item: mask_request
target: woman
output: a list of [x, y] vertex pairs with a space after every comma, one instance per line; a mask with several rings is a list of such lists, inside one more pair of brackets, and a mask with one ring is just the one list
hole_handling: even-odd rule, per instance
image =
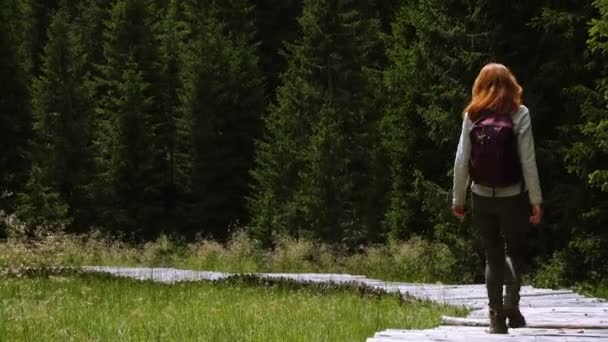
[[[467, 188], [471, 177], [472, 207], [472, 217], [473, 223], [480, 235], [486, 259], [485, 279], [489, 302], [490, 324], [490, 333], [508, 333], [507, 320], [511, 328], [525, 327], [526, 323], [519, 309], [520, 274], [524, 256], [525, 237], [529, 223], [538, 224], [543, 216], [542, 197], [536, 163], [530, 115], [528, 110], [522, 103], [522, 88], [508, 68], [501, 64], [491, 63], [483, 67], [474, 83], [471, 100], [464, 112], [463, 124], [454, 167], [453, 199], [452, 210], [457, 219], [463, 221]], [[503, 285], [507, 286], [503, 302]]]

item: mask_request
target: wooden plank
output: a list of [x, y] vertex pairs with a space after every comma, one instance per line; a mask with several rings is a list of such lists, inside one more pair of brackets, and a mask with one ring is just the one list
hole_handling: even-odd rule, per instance
[[[581, 299], [585, 297], [575, 293], [549, 294], [540, 294], [532, 294], [525, 296], [521, 296], [521, 300], [523, 301], [527, 300], [531, 301], [550, 300], [560, 300]], [[459, 300], [463, 301], [474, 300], [480, 300], [487, 299], [487, 294], [482, 295], [460, 296], [438, 295], [430, 297], [435, 300], [441, 300], [454, 301]]]
[[[523, 315], [527, 317], [530, 316], [539, 316], [550, 315], [558, 317], [570, 316], [575, 317], [608, 317], [608, 306], [604, 305], [596, 307], [574, 307], [570, 306], [558, 307], [523, 307], [520, 309]], [[469, 313], [468, 318], [488, 318], [488, 309], [479, 309], [481, 310], [476, 310]]]
[[[487, 328], [475, 327], [451, 326], [440, 326], [434, 329], [422, 330], [400, 330], [388, 329], [380, 333], [377, 333], [376, 336], [391, 336], [396, 337], [415, 334], [429, 336], [452, 336], [456, 335], [465, 336], [486, 336], [490, 335]], [[550, 329], [526, 328], [521, 328], [517, 329], [509, 329], [509, 336], [512, 338], [520, 336], [537, 336], [556, 337], [567, 338], [571, 337], [602, 338], [607, 339], [608, 335], [605, 330], [594, 330]]]
[[[520, 303], [520, 307], [554, 307], [567, 306], [592, 307], [603, 306], [607, 302], [594, 298], [576, 298], [572, 299], [566, 300], [561, 299], [555, 300], [536, 300], [522, 299]], [[463, 305], [475, 309], [480, 309], [487, 308], [488, 303], [487, 299], [483, 300], [444, 300], [440, 301], [448, 304], [457, 305]]]
[[605, 340], [608, 336], [601, 332], [591, 331], [582, 331], [546, 329], [531, 329], [527, 328], [519, 329], [510, 329], [509, 335], [497, 335], [489, 334], [485, 328], [473, 327], [453, 327], [441, 326], [436, 329], [422, 330], [402, 330], [390, 329], [375, 334], [374, 339], [398, 341], [451, 341], [455, 342], [476, 341], [549, 341], [553, 342], [558, 341], [590, 341], [597, 342], [601, 340]]
[[[558, 329], [536, 328], [524, 327], [526, 328], [509, 329], [511, 335], [548, 335], [571, 336], [569, 335], [578, 336], [601, 337], [608, 337], [608, 329]], [[486, 331], [486, 328], [463, 326], [455, 326], [441, 325], [431, 330], [444, 330], [456, 333], [464, 333], [468, 334], [471, 333], [475, 334], [481, 330]], [[387, 329], [389, 332], [391, 329]]]
[[[587, 329], [608, 329], [608, 317], [604, 317], [603, 319], [588, 319], [573, 321], [565, 321], [558, 319], [553, 319], [549, 317], [544, 317], [541, 319], [528, 319], [527, 327], [532, 328], [557, 329], [578, 329], [582, 330]], [[489, 326], [489, 319], [479, 319], [455, 317], [446, 316], [442, 316], [442, 325], [468, 326], [483, 327]]]
[[472, 337], [465, 336], [453, 337], [416, 336], [367, 338], [366, 342], [596, 342], [605, 341], [605, 339], [599, 338], [577, 337], [568, 337], [564, 339], [553, 337], [529, 336], [517, 336], [519, 337], [490, 335], [488, 333], [487, 337], [480, 336]]
[[490, 334], [485, 331], [481, 331], [477, 334], [465, 333], [467, 334], [448, 333], [440, 334], [436, 331], [430, 331], [427, 333], [423, 333], [383, 334], [379, 334], [366, 341], [406, 341], [410, 342], [415, 341], [427, 342], [431, 341], [444, 342], [486, 342], [490, 341], [495, 342], [555, 342], [559, 341], [580, 342], [597, 342], [605, 340], [606, 336], [600, 336], [552, 335], [538, 335]]
[[[574, 314], [570, 313], [554, 314], [540, 313], [542, 314], [534, 314], [526, 312], [522, 312], [522, 313], [528, 322], [543, 321], [559, 321], [568, 322], [573, 321], [586, 322], [592, 320], [604, 321], [608, 322], [608, 316], [605, 314], [597, 314], [589, 313], [591, 314], [578, 313]], [[476, 319], [489, 319], [488, 315], [482, 316], [476, 315], [478, 316], [467, 316], [467, 318]]]
[[[549, 307], [522, 307], [520, 308], [522, 312], [537, 313], [592, 313], [604, 313], [608, 314], [608, 305], [604, 304], [594, 307], [581, 307], [571, 306]], [[487, 313], [487, 310], [479, 310], [473, 312], [482, 312]]]

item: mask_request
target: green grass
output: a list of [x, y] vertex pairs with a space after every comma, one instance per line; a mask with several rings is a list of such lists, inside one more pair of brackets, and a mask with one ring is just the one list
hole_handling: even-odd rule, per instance
[[27, 277], [6, 276], [0, 277], [0, 335], [6, 341], [363, 341], [378, 331], [389, 328], [429, 328], [438, 325], [442, 314], [463, 316], [466, 310], [424, 302], [403, 300], [393, 295], [374, 296], [357, 294], [349, 289], [319, 292], [316, 288], [280, 286], [263, 287], [245, 283], [184, 283], [168, 285], [91, 275], [57, 275], [45, 277]]
[[600, 298], [608, 299], [608, 281], [605, 281], [601, 283], [596, 285], [594, 288], [593, 292], [595, 295], [596, 296]]
[[476, 264], [477, 257], [471, 251], [464, 260], [456, 255], [445, 244], [429, 242], [419, 238], [377, 246], [368, 246], [355, 253], [344, 249], [343, 246], [323, 244], [304, 239], [278, 238], [274, 249], [262, 249], [258, 243], [242, 232], [234, 235], [230, 243], [222, 244], [208, 240], [195, 241], [187, 243], [162, 236], [156, 240], [141, 244], [130, 244], [118, 239], [106, 237], [96, 233], [86, 234], [81, 236], [60, 233], [32, 238], [11, 238], [0, 241], [0, 267], [11, 268], [25, 266], [41, 267], [52, 266], [108, 265], [115, 266], [156, 266], [239, 273], [262, 272], [347, 273], [385, 280], [415, 282], [471, 283], [482, 268]]
[[608, 299], [608, 280], [602, 280], [604, 281], [586, 282], [578, 283], [573, 286], [573, 289], [578, 293], [591, 297], [595, 297], [604, 299]]

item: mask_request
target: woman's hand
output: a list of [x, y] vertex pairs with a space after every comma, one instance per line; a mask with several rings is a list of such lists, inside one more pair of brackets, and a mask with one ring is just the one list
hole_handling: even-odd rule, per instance
[[542, 204], [535, 204], [537, 205], [532, 205], [532, 213], [529, 219], [529, 223], [536, 225], [540, 223], [542, 219], [543, 213], [543, 209]]
[[459, 222], [461, 222], [464, 220], [465, 212], [463, 207], [459, 206], [453, 206], [452, 209], [452, 211], [454, 215]]

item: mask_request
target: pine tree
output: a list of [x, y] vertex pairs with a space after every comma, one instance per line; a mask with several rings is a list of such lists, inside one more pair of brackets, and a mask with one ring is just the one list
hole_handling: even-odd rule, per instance
[[253, 43], [257, 35], [255, 15], [255, 8], [251, 0], [225, 0], [223, 1], [212, 1], [211, 6], [211, 11], [215, 12], [218, 20], [222, 23], [226, 34], [231, 37], [231, 40], [244, 40], [249, 43]]
[[23, 80], [29, 89], [32, 78], [32, 68], [34, 56], [32, 54], [32, 33], [34, 29], [32, 2], [19, 0], [4, 0], [2, 3], [2, 9], [5, 28], [10, 36], [13, 43], [13, 49], [19, 63], [22, 74]]
[[0, 86], [0, 142], [0, 210], [14, 210], [15, 193], [22, 190], [27, 180], [27, 172], [29, 165], [27, 153], [29, 141], [31, 134], [31, 118], [29, 104], [29, 95], [25, 67], [20, 61], [20, 50], [18, 44], [18, 38], [12, 16], [11, 1], [5, 0], [0, 3], [0, 78], [3, 82]]
[[[544, 262], [553, 255], [555, 251], [568, 246], [578, 235], [573, 228], [583, 223], [579, 215], [586, 210], [587, 193], [584, 181], [570, 175], [564, 164], [565, 146], [578, 139], [576, 129], [581, 119], [580, 104], [586, 96], [581, 94], [583, 89], [592, 88], [597, 70], [587, 67], [589, 53], [586, 42], [588, 37], [589, 19], [595, 12], [591, 2], [560, 2], [542, 1], [523, 7], [517, 16], [526, 20], [529, 24], [518, 26], [506, 21], [503, 25], [513, 34], [508, 36], [512, 43], [522, 45], [519, 58], [510, 57], [513, 68], [519, 72], [519, 80], [523, 84], [525, 104], [530, 108], [535, 138], [538, 164], [545, 206], [552, 209], [546, 211], [544, 221], [550, 223], [532, 231], [528, 236], [533, 253]], [[537, 58], [522, 58], [520, 57], [537, 55], [540, 50], [545, 57]], [[508, 50], [511, 45], [508, 41], [502, 49]], [[513, 55], [512, 48], [509, 55]]]
[[87, 71], [93, 75], [97, 75], [97, 70], [95, 67], [103, 62], [103, 41], [104, 23], [109, 20], [110, 10], [112, 2], [105, 0], [80, 0], [72, 4], [75, 8], [73, 11], [75, 12], [72, 26], [78, 33], [81, 38], [81, 44], [87, 56]]
[[[390, 207], [386, 215], [386, 223], [392, 239], [406, 238], [414, 234], [423, 234], [430, 237], [446, 229], [438, 229], [449, 221], [449, 195], [445, 189], [451, 187], [451, 180], [447, 175], [453, 164], [453, 156], [461, 125], [461, 114], [469, 95], [473, 79], [481, 66], [492, 58], [492, 29], [485, 24], [480, 5], [476, 2], [460, 1], [421, 1], [404, 1], [394, 23], [390, 46], [388, 50], [389, 66], [385, 72], [384, 85], [388, 98], [388, 107], [382, 121], [383, 143], [390, 157], [391, 181]], [[447, 230], [458, 232], [457, 228], [448, 225]]]
[[186, 40], [189, 33], [189, 27], [185, 17], [184, 9], [179, 0], [171, 0], [164, 11], [162, 25], [160, 29], [160, 50], [162, 63], [160, 89], [161, 87], [161, 105], [165, 118], [163, 125], [159, 127], [159, 136], [162, 140], [161, 145], [164, 146], [167, 163], [165, 169], [163, 195], [166, 207], [167, 220], [174, 222], [176, 230], [184, 225], [183, 218], [187, 213], [184, 207], [184, 196], [189, 191], [188, 168], [189, 161], [186, 132], [188, 124], [184, 119], [181, 102], [179, 95], [182, 88], [181, 72], [183, 68], [182, 55], [186, 45]]
[[[53, 16], [48, 32], [48, 38], [42, 59], [41, 76], [35, 80], [33, 87], [34, 140], [35, 144], [33, 155], [33, 160], [40, 173], [36, 172], [31, 173], [37, 178], [31, 181], [43, 182], [41, 186], [57, 193], [60, 200], [68, 206], [70, 215], [75, 219], [75, 223], [83, 225], [90, 224], [90, 208], [89, 185], [93, 170], [91, 145], [92, 123], [92, 116], [90, 95], [85, 85], [86, 79], [86, 63], [85, 54], [80, 45], [80, 37], [71, 29], [69, 15], [66, 9], [61, 9]], [[36, 194], [22, 194], [22, 199]]]
[[42, 61], [41, 57], [47, 40], [47, 30], [51, 21], [52, 12], [58, 9], [60, 0], [23, 0], [25, 10], [24, 17], [20, 19], [25, 21], [29, 24], [21, 24], [23, 28], [29, 30], [24, 32], [27, 46], [30, 50], [28, 51], [30, 62], [28, 67], [28, 71], [33, 77], [37, 77], [40, 73], [42, 65]]
[[260, 67], [266, 78], [267, 82], [266, 86], [268, 94], [273, 94], [280, 82], [279, 77], [286, 69], [286, 63], [285, 58], [281, 55], [285, 47], [285, 43], [293, 43], [296, 39], [298, 35], [298, 24], [297, 19], [301, 13], [302, 2], [299, 0], [256, 0], [255, 14], [257, 19], [257, 28], [260, 44], [259, 52], [260, 60]]
[[[192, 34], [183, 56], [182, 89], [181, 97], [188, 141], [190, 191], [188, 200], [190, 209], [188, 229], [190, 233], [196, 232], [224, 240], [229, 234], [229, 227], [246, 221], [245, 198], [248, 194], [249, 172], [252, 162], [253, 142], [259, 129], [259, 115], [264, 98], [262, 85], [263, 81], [258, 69], [255, 43], [249, 40], [251, 33], [229, 29], [217, 20], [218, 8], [196, 7], [201, 4], [187, 4], [185, 11]], [[247, 14], [247, 8], [236, 13]], [[243, 20], [249, 20], [247, 15]]]
[[159, 42], [156, 35], [155, 8], [151, 2], [144, 0], [119, 0], [113, 6], [104, 31], [103, 61], [99, 68], [100, 75], [95, 83], [98, 98], [95, 142], [98, 166], [101, 173], [97, 187], [103, 208], [102, 223], [115, 229], [143, 229], [140, 235], [150, 237], [162, 227], [166, 203], [163, 196], [168, 165], [162, 130], [167, 118], [162, 110], [162, 88], [157, 86], [161, 82]]
[[[604, 163], [608, 157], [608, 116], [606, 110], [608, 106], [608, 67], [604, 67], [601, 71], [602, 78], [599, 79], [596, 86], [597, 93], [604, 95], [601, 101], [600, 108], [592, 108], [586, 107], [585, 116], [586, 122], [579, 128], [582, 134], [591, 139], [591, 145], [594, 150], [594, 153], [586, 153], [587, 156], [592, 155], [596, 158], [590, 158], [594, 162], [589, 164], [587, 177], [589, 186], [608, 194], [608, 166]], [[608, 56], [608, 44], [605, 42], [608, 37], [608, 1], [604, 0], [595, 0], [594, 5], [599, 10], [601, 17], [591, 21], [589, 45], [591, 52], [598, 54], [602, 57]]]
[[268, 244], [274, 234], [288, 234], [294, 236], [306, 236], [334, 242], [360, 243], [375, 227], [367, 225], [377, 222], [366, 208], [366, 198], [372, 179], [369, 153], [373, 145], [374, 110], [369, 106], [370, 81], [364, 68], [374, 66], [369, 57], [378, 44], [378, 21], [362, 17], [355, 1], [333, 1], [311, 0], [305, 2], [300, 22], [301, 36], [294, 44], [288, 45], [286, 56], [288, 60], [287, 71], [282, 77], [276, 101], [269, 109], [264, 119], [266, 135], [258, 142], [256, 164], [253, 171], [255, 192], [250, 204], [253, 218], [253, 233]]
[[608, 1], [597, 0], [592, 3], [599, 13], [597, 17], [589, 21], [588, 32], [589, 71], [595, 76], [595, 84], [590, 86], [578, 85], [569, 92], [580, 104], [580, 115], [569, 125], [563, 125], [561, 132], [569, 140], [565, 148], [563, 139], [559, 150], [564, 157], [566, 170], [577, 177], [578, 183], [574, 190], [566, 193], [568, 200], [561, 204], [570, 210], [562, 216], [570, 225], [563, 228], [566, 232], [559, 232], [560, 239], [558, 247], [564, 247], [557, 255], [566, 261], [563, 274], [570, 283], [583, 280], [595, 281], [604, 279], [608, 268], [603, 260], [607, 257], [608, 235], [603, 228], [608, 217], [608, 100], [608, 68], [604, 62], [608, 54], [608, 45], [605, 41], [608, 37]]
[[36, 233], [47, 233], [62, 230], [73, 222], [69, 214], [70, 209], [58, 192], [52, 188], [46, 185], [48, 181], [44, 171], [34, 164], [29, 174], [29, 179], [23, 191], [17, 195], [18, 206], [16, 210], [16, 214], [25, 224], [27, 236], [32, 236]]

